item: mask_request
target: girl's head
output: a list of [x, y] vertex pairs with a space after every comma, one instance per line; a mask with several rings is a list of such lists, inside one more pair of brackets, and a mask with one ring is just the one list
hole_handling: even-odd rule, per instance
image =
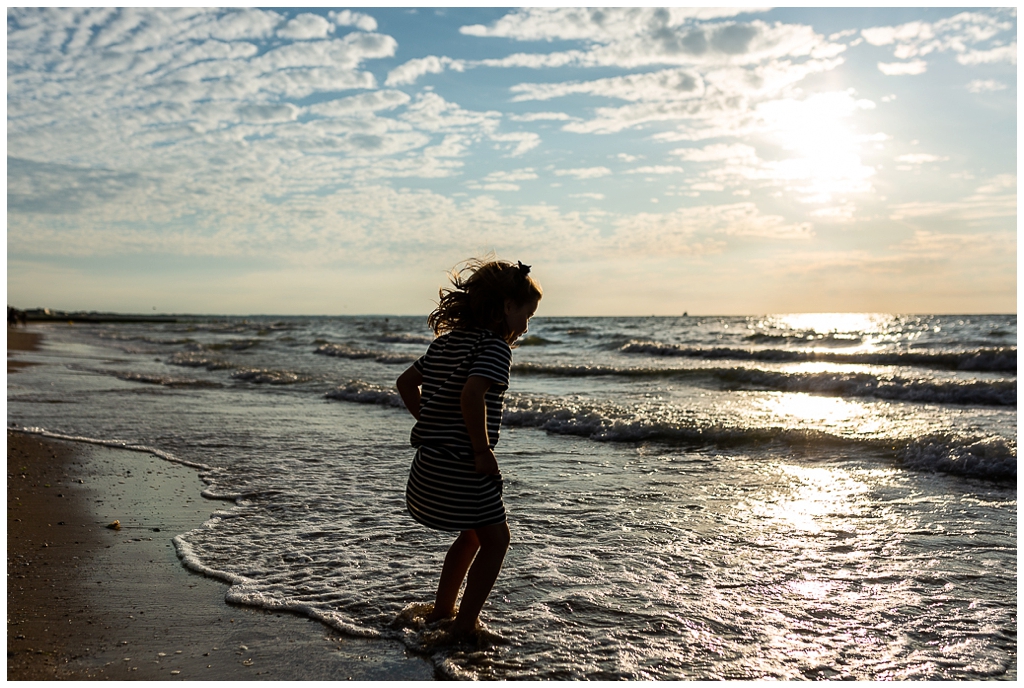
[[497, 260], [486, 261], [472, 259], [448, 273], [453, 289], [442, 288], [439, 293], [440, 300], [437, 307], [428, 318], [428, 324], [437, 336], [455, 329], [478, 327], [492, 330], [511, 345], [526, 331], [528, 321], [535, 311], [542, 294], [541, 286], [529, 275], [529, 266]]

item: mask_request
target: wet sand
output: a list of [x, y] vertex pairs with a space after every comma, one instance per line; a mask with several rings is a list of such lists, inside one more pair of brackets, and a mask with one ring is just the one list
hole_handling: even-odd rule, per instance
[[22, 329], [7, 327], [7, 344], [8, 356], [7, 369], [9, 374], [30, 365], [35, 365], [35, 363], [10, 358], [13, 352], [29, 352], [38, 350], [41, 339], [40, 334]]
[[[143, 453], [88, 444], [53, 440], [7, 429], [8, 576], [8, 680], [88, 679], [169, 680], [430, 680], [436, 676], [426, 659], [408, 654], [398, 643], [345, 637], [305, 617], [230, 605], [223, 600], [227, 584], [186, 570], [177, 556], [170, 538], [200, 526], [212, 512], [227, 505], [200, 497], [201, 483], [195, 470]], [[106, 527], [116, 519], [121, 523], [119, 531]]]

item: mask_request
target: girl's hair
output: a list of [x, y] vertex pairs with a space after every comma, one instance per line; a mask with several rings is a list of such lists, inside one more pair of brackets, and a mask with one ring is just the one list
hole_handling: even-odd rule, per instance
[[504, 308], [506, 299], [512, 300], [518, 307], [542, 297], [541, 287], [529, 274], [529, 266], [498, 260], [471, 259], [449, 271], [449, 277], [454, 289], [443, 288], [439, 290], [439, 302], [436, 309], [428, 316], [428, 326], [439, 336], [452, 330], [476, 327], [491, 329], [512, 346], [514, 340], [506, 325]]

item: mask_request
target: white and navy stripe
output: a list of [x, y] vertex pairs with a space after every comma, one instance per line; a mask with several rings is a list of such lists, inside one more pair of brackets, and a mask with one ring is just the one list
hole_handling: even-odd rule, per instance
[[412, 430], [411, 443], [416, 447], [428, 444], [473, 449], [461, 412], [461, 393], [469, 376], [483, 377], [493, 382], [485, 395], [488, 435], [492, 449], [498, 441], [504, 394], [508, 387], [511, 361], [511, 350], [508, 344], [492, 332], [481, 329], [453, 331], [435, 339], [424, 356], [413, 364], [423, 376], [421, 392], [420, 418]]
[[411, 515], [418, 521], [431, 528], [453, 531], [469, 530], [505, 521], [501, 476], [476, 473], [474, 466], [472, 447], [461, 411], [461, 393], [469, 376], [483, 377], [493, 382], [485, 395], [489, 441], [492, 449], [498, 441], [504, 394], [508, 387], [511, 362], [511, 349], [505, 341], [490, 331], [479, 329], [458, 329], [437, 338], [414, 366], [422, 375], [420, 418], [412, 430], [411, 443], [419, 450], [413, 463], [407, 488], [407, 505]]

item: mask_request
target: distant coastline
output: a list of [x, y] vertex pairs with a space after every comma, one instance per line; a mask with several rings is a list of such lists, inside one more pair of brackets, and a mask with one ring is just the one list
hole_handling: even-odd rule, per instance
[[25, 320], [31, 322], [80, 322], [103, 323], [132, 322], [178, 322], [179, 318], [174, 316], [110, 313], [104, 313], [93, 311], [86, 312], [78, 311], [71, 312], [44, 308], [35, 308], [21, 311], [24, 315]]

